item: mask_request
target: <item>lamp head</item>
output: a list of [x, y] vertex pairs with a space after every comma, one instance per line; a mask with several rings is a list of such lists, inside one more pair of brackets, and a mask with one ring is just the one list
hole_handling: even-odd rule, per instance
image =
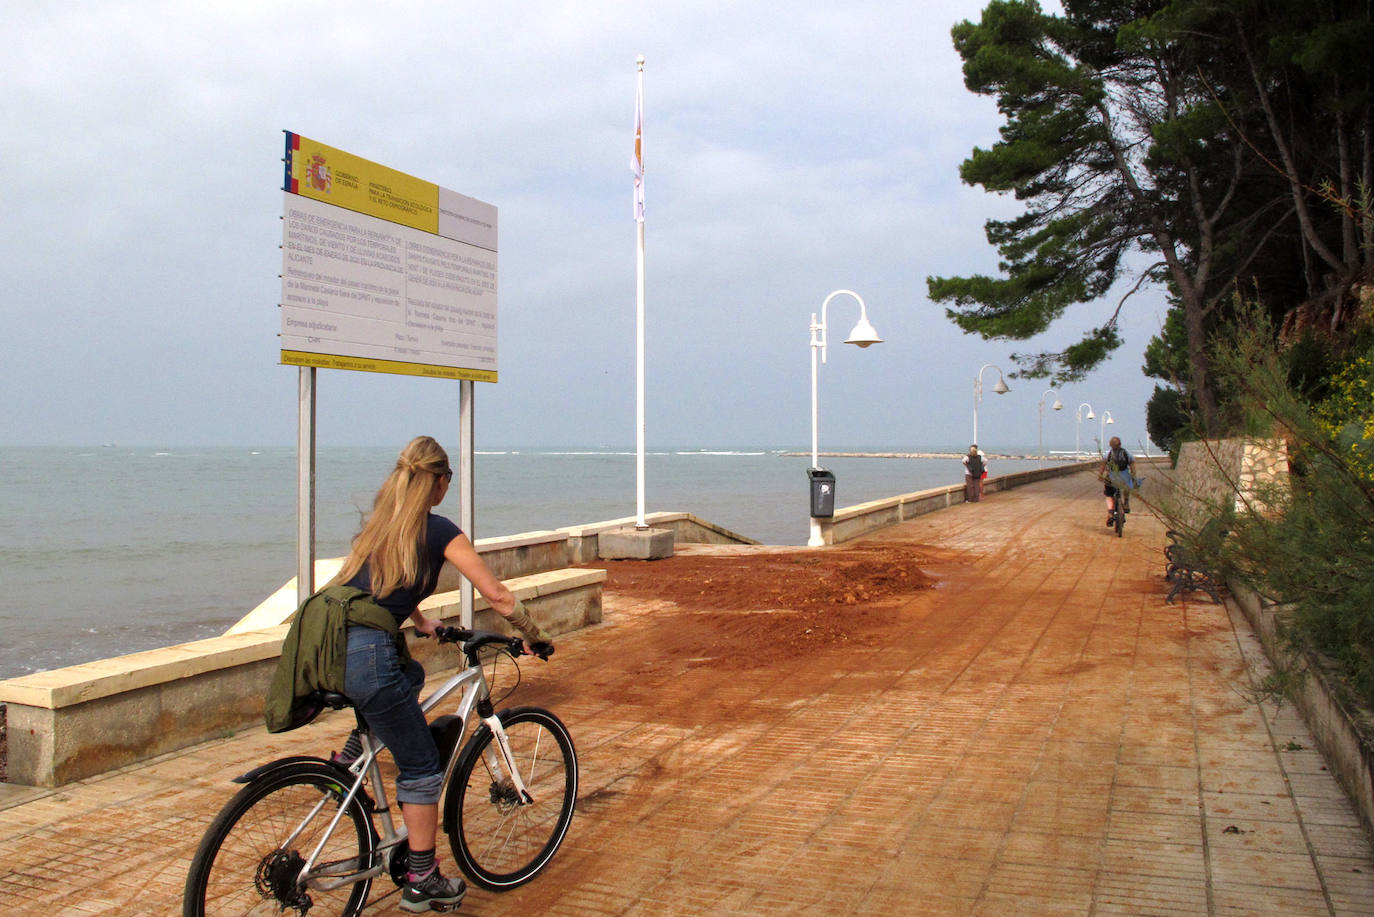
[[882, 343], [883, 341], [866, 317], [861, 316], [845, 341], [848, 344], [854, 344], [862, 348], [866, 348], [874, 343]]
[[1062, 410], [1064, 406], [1060, 400], [1056, 399], [1051, 408], [1056, 411]]
[[1088, 420], [1096, 419], [1095, 413], [1090, 409], [1086, 416]]
[[1010, 391], [1003, 378], [999, 375], [999, 380], [993, 388], [993, 392], [997, 394], [1004, 394]]

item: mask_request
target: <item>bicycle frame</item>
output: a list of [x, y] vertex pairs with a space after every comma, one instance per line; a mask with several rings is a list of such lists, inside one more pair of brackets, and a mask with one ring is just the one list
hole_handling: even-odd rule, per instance
[[[297, 882], [321, 890], [333, 890], [352, 883], [379, 876], [388, 870], [395, 850], [408, 837], [403, 824], [398, 830], [392, 814], [379, 763], [379, 753], [385, 746], [366, 731], [359, 734], [364, 750], [348, 769], [355, 779], [315, 848], [302, 866]], [[375, 828], [378, 815], [382, 830], [373, 853], [374, 862], [366, 868], [340, 875], [332, 875], [328, 866], [317, 872], [315, 864], [348, 808], [370, 779], [375, 793], [375, 803], [368, 815]], [[483, 669], [469, 657], [468, 663], [421, 702], [421, 710], [427, 716], [458, 689], [462, 691], [455, 713], [460, 723], [460, 731], [446, 762], [442, 785], [447, 787], [461, 747], [468, 734], [467, 725], [470, 717], [489, 693]], [[491, 755], [488, 763], [494, 773], [504, 767], [524, 805], [534, 801], [525, 784], [513, 756], [506, 733], [494, 709], [489, 716], [478, 717], [493, 733], [500, 756]], [[301, 823], [288, 842], [323, 810], [329, 800], [325, 796]]]

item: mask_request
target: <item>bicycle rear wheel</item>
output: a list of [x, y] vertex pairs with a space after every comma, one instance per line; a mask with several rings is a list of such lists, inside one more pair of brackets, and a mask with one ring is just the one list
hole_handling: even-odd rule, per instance
[[573, 814], [578, 784], [578, 766], [571, 736], [556, 715], [538, 708], [515, 708], [499, 713], [524, 784], [534, 802], [522, 802], [506, 769], [492, 731], [483, 725], [462, 750], [445, 797], [444, 824], [455, 860], [476, 885], [492, 891], [508, 890], [529, 881], [546, 866], [563, 841]]
[[[301, 914], [350, 916], [360, 913], [370, 890], [370, 879], [328, 890], [296, 884], [299, 871], [324, 835], [349, 789], [332, 769], [322, 763], [304, 762], [270, 771], [241, 789], [212, 821], [192, 861], [183, 898], [183, 917], [206, 917], [210, 915], [279, 915], [291, 909]], [[316, 868], [332, 863], [336, 874], [355, 872], [371, 863], [374, 847], [371, 821], [356, 797], [349, 805], [316, 862]]]
[[1124, 525], [1124, 514], [1119, 501], [1117, 507], [1114, 511], [1115, 520], [1114, 522], [1115, 532], [1118, 537], [1122, 537]]

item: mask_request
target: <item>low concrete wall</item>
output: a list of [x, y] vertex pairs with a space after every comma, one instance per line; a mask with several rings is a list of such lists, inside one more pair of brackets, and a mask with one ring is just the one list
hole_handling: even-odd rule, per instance
[[227, 733], [261, 718], [264, 691], [272, 676], [286, 628], [270, 632], [221, 637], [54, 670], [0, 682], [0, 699], [7, 703], [7, 782], [35, 786], [57, 786]]
[[[0, 703], [7, 711], [8, 782], [44, 786], [59, 785], [225, 734], [261, 719], [263, 692], [272, 675], [289, 621], [297, 606], [294, 577], [221, 636], [0, 681]], [[475, 546], [487, 564], [526, 604], [533, 616], [553, 635], [600, 622], [603, 571], [566, 569], [571, 565], [597, 560], [599, 532], [635, 524], [633, 517], [581, 526], [477, 540]], [[654, 513], [645, 518], [653, 527], [672, 529], [676, 543], [758, 543], [687, 513]], [[420, 607], [450, 624], [459, 622], [459, 574], [445, 564], [435, 594]], [[439, 656], [432, 641], [412, 641], [415, 658], [433, 665], [455, 665], [457, 656], [448, 651]], [[474, 597], [475, 627], [501, 631], [507, 627], [478, 594]], [[315, 583], [324, 584], [338, 572], [342, 557], [316, 561]]]
[[[819, 519], [821, 534], [825, 544], [839, 544], [891, 525], [964, 502], [964, 487], [962, 483], [877, 500], [837, 509], [832, 518]], [[1093, 461], [1071, 463], [988, 478], [984, 483], [985, 495], [1047, 479], [1097, 469], [1099, 462]]]
[[[538, 531], [478, 540], [473, 546], [498, 579], [507, 580], [569, 566], [569, 535], [564, 531]], [[292, 578], [225, 632], [231, 634], [255, 631], [287, 622], [297, 607], [296, 577]], [[342, 557], [317, 560], [315, 564], [315, 582], [317, 589], [337, 574], [343, 562]], [[458, 571], [448, 563], [441, 570], [436, 589], [439, 593], [458, 590], [460, 581]]]
[[1305, 659], [1283, 643], [1280, 629], [1281, 607], [1266, 601], [1239, 581], [1228, 583], [1234, 601], [1249, 621], [1270, 659], [1283, 670], [1304, 670], [1308, 673], [1295, 688], [1292, 699], [1312, 734], [1329, 768], [1350, 798], [1367, 832], [1374, 836], [1374, 723], [1369, 722], [1370, 714], [1342, 700], [1342, 693], [1327, 675], [1321, 660], [1309, 653]]
[[[504, 580], [531, 575], [596, 560], [598, 556], [598, 535], [602, 531], [636, 524], [634, 516], [621, 519], [553, 530], [536, 531], [476, 540], [474, 547], [497, 577]], [[675, 543], [758, 544], [752, 540], [682, 512], [661, 512], [647, 515], [646, 520], [652, 527], [673, 529]], [[228, 630], [228, 634], [252, 632], [288, 621], [297, 607], [296, 577], [293, 577]], [[317, 587], [329, 581], [339, 571], [343, 558], [319, 559], [315, 565], [315, 580]], [[438, 579], [437, 592], [453, 591], [459, 589], [460, 575], [451, 564], [445, 564]]]
[[[56, 786], [220, 736], [261, 721], [264, 692], [274, 672], [288, 625], [281, 624], [255, 631], [247, 631], [0, 681], [0, 699], [7, 707], [8, 782], [18, 784]], [[599, 570], [546, 571], [505, 581], [551, 635], [569, 631], [601, 621], [601, 588], [606, 574]], [[413, 654], [434, 673], [457, 663], [461, 657], [450, 650], [439, 650], [432, 640], [412, 640]], [[460, 611], [457, 592], [432, 595], [420, 608], [448, 623], [456, 625]], [[474, 604], [477, 627], [506, 631], [506, 625], [479, 595]]]
[[[689, 513], [677, 512], [646, 513], [645, 520], [650, 527], [673, 530], [675, 543], [714, 544], [759, 544], [759, 542], [703, 520]], [[626, 517], [621, 519], [559, 529], [568, 535], [569, 564], [582, 564], [599, 560], [599, 536], [601, 532], [636, 525], [636, 517]]]

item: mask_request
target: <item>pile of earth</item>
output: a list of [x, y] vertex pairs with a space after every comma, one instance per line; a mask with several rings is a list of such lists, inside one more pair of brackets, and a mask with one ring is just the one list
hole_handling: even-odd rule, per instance
[[759, 655], [792, 657], [821, 650], [883, 645], [901, 627], [900, 602], [933, 587], [935, 581], [921, 570], [922, 556], [908, 546], [876, 545], [821, 550], [681, 548], [671, 557], [653, 561], [605, 561], [587, 565], [608, 571], [604, 589], [608, 620], [616, 615], [652, 613], [661, 623], [646, 649], [650, 658], [694, 657], [747, 665], [758, 662]]

